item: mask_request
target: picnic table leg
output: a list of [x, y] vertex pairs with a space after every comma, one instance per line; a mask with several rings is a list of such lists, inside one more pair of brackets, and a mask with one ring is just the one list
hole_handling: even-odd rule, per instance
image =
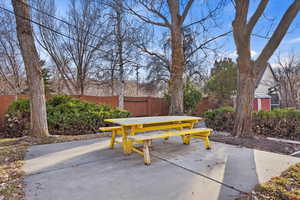
[[153, 149], [152, 140], [149, 140], [149, 147], [152, 151]]
[[190, 135], [185, 135], [187, 136], [182, 136], [183, 144], [189, 145], [190, 143], [190, 137], [191, 139]]
[[133, 141], [131, 140], [127, 140], [127, 153], [130, 154], [132, 153]]
[[204, 142], [205, 146], [207, 150], [211, 149], [210, 142], [208, 137], [205, 137]]
[[124, 154], [128, 154], [128, 150], [127, 139], [127, 133], [124, 127], [123, 129], [122, 138], [122, 142]]
[[144, 141], [143, 151], [144, 155], [144, 161], [145, 165], [150, 165], [151, 163], [150, 155], [149, 146], [149, 140], [145, 140], [147, 141]]
[[114, 147], [116, 134], [116, 130], [112, 130], [112, 132], [110, 144], [110, 148], [113, 149]]

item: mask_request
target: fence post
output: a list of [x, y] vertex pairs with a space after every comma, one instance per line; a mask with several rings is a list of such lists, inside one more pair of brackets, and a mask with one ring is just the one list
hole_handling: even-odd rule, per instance
[[152, 98], [148, 96], [147, 99], [147, 109], [148, 107], [147, 112], [147, 116], [151, 116], [152, 114], [152, 109], [151, 111], [152, 107]]
[[[116, 98], [115, 102], [116, 100], [116, 106], [114, 107], [118, 108], [119, 106], [119, 96], [118, 95], [114, 97]], [[125, 100], [124, 102], [124, 109], [125, 107]]]

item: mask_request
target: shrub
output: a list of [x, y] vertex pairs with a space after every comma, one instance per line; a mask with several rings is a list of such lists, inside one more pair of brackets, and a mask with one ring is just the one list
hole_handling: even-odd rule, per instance
[[261, 111], [257, 112], [254, 114], [253, 125], [253, 131], [257, 134], [271, 137], [286, 138], [294, 140], [300, 140], [300, 111], [295, 109], [290, 109], [284, 108], [286, 109], [275, 109], [271, 111]]
[[[191, 82], [187, 81], [184, 85], [183, 92], [183, 100], [184, 112], [187, 113], [193, 112], [200, 101], [202, 97], [202, 94], [200, 90]], [[167, 93], [165, 93], [165, 97], [166, 101], [170, 104], [171, 99], [169, 92]]]
[[[104, 119], [113, 118], [117, 118], [128, 117], [130, 114], [126, 111], [113, 108], [106, 105], [98, 105], [90, 103], [68, 96], [61, 95], [59, 96], [55, 96], [47, 100], [47, 113], [48, 125], [50, 134], [55, 135], [76, 135], [91, 134], [96, 132], [98, 127], [105, 126]], [[27, 135], [30, 125], [30, 117], [29, 100], [19, 99], [10, 105], [5, 118], [5, 137], [18, 137], [22, 136]]]
[[234, 110], [233, 108], [229, 106], [224, 106], [226, 107], [222, 107], [212, 110], [210, 110], [204, 113], [205, 121], [206, 125], [211, 128], [218, 131], [226, 131], [230, 132], [232, 130], [234, 123]]
[[[255, 112], [253, 118], [253, 125], [252, 129], [256, 135], [262, 135], [271, 137], [284, 138], [296, 140], [300, 140], [300, 111], [295, 109], [290, 109], [284, 108], [286, 109], [275, 109], [271, 111], [263, 111]], [[204, 114], [205, 118], [206, 125], [209, 127], [219, 131], [227, 131], [231, 132], [233, 128], [234, 124], [235, 114], [233, 107], [220, 107], [220, 108], [213, 110], [208, 111]]]
[[187, 82], [184, 87], [184, 106], [184, 111], [187, 112], [191, 112], [195, 110], [197, 106], [201, 99], [202, 95], [199, 89], [194, 86], [191, 82]]
[[11, 104], [8, 109], [4, 119], [4, 137], [20, 137], [26, 135], [28, 135], [28, 132], [30, 128], [30, 104], [28, 99], [18, 99]]

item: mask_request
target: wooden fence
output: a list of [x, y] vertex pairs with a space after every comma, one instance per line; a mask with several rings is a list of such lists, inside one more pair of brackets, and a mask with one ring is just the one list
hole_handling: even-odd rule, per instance
[[[124, 105], [125, 109], [129, 111], [133, 116], [151, 116], [168, 115], [168, 105], [164, 98], [146, 97], [124, 97]], [[113, 107], [118, 107], [118, 96], [76, 96], [78, 95], [72, 97], [78, 98], [85, 101], [98, 104], [105, 104], [109, 105]], [[4, 116], [10, 104], [15, 100], [19, 98], [29, 98], [24, 95], [0, 95], [0, 129], [3, 125]]]
[[[159, 116], [168, 115], [168, 104], [164, 98], [148, 97], [124, 97], [124, 105], [125, 109], [129, 111], [132, 116]], [[118, 96], [84, 96], [74, 95], [73, 97], [81, 99], [81, 100], [97, 104], [106, 104], [113, 107], [118, 107]], [[7, 110], [10, 104], [15, 100], [19, 98], [29, 98], [25, 95], [18, 95], [20, 96], [12, 95], [0, 95], [0, 131], [3, 126], [4, 117]], [[198, 105], [194, 113], [200, 116], [206, 111], [211, 108], [214, 108], [208, 98], [204, 98]]]

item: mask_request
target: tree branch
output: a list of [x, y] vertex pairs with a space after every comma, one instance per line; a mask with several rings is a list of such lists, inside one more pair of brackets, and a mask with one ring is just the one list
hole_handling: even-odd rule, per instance
[[170, 26], [170, 24], [167, 18], [157, 10], [156, 10], [152, 8], [151, 8], [144, 3], [142, 2], [140, 2], [146, 9], [155, 14], [163, 20], [166, 25]]
[[186, 58], [187, 59], [189, 58], [200, 49], [202, 48], [209, 43], [221, 37], [223, 37], [233, 32], [232, 31], [232, 30], [229, 31], [224, 33], [216, 36], [206, 41], [200, 45], [189, 54]]
[[166, 27], [170, 27], [169, 24], [165, 23], [162, 23], [150, 20], [150, 19], [142, 15], [141, 15], [131, 8], [129, 7], [125, 8], [128, 10], [134, 15], [143, 21], [147, 23], [148, 23], [159, 26]]
[[170, 65], [169, 61], [162, 56], [154, 52], [149, 51], [147, 48], [143, 47], [139, 47], [141, 50], [148, 54], [152, 56], [154, 56], [161, 60], [162, 61], [167, 65], [169, 66]]
[[247, 23], [247, 16], [249, 5], [249, 0], [235, 0], [236, 10], [235, 18], [233, 22], [233, 25], [234, 29], [240, 30], [238, 31], [233, 31], [238, 33], [246, 27], [244, 27]]
[[187, 4], [184, 9], [180, 22], [180, 24], [183, 24], [184, 21], [192, 5], [194, 1], [195, 0], [189, 0]]
[[269, 1], [270, 0], [261, 0], [258, 6], [258, 7], [255, 12], [250, 19], [247, 25], [247, 30], [248, 34], [251, 34], [252, 31], [257, 22], [262, 15]]
[[277, 27], [276, 28], [270, 39], [263, 49], [261, 53], [255, 62], [255, 66], [256, 68], [260, 68], [261, 66], [265, 66], [267, 62], [274, 52], [279, 45], [287, 31], [290, 25], [294, 19], [297, 15], [300, 9], [300, 0], [294, 0], [294, 1], [286, 11]]

